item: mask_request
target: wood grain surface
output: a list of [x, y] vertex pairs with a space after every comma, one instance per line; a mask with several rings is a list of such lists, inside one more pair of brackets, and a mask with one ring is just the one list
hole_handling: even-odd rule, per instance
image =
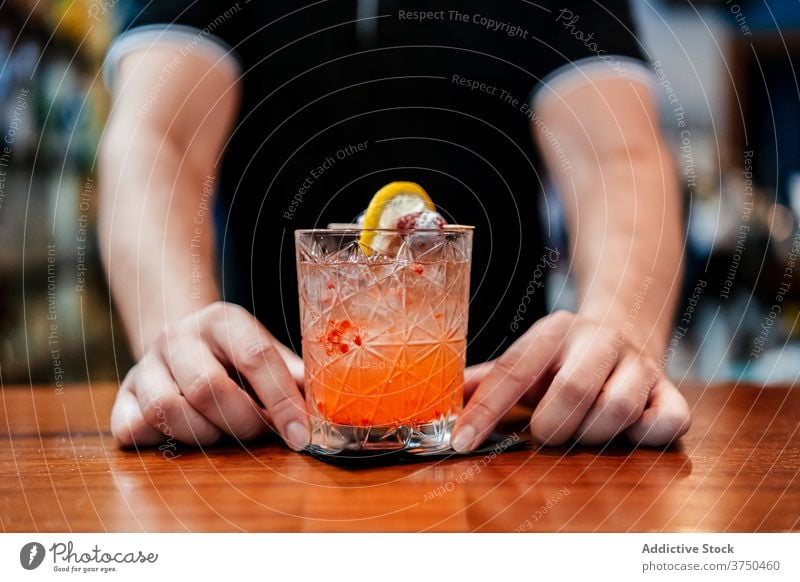
[[[108, 419], [116, 385], [71, 385], [59, 392], [53, 387], [6, 387], [0, 391], [0, 526], [3, 531], [471, 531], [671, 531], [800, 531], [800, 391], [782, 387], [682, 386], [693, 408], [693, 427], [678, 445], [665, 449], [634, 449], [620, 442], [604, 448], [565, 447], [545, 449], [530, 447], [493, 456], [461, 457], [410, 464], [373, 467], [334, 466], [290, 451], [275, 441], [244, 445], [233, 442], [213, 449], [119, 450], [108, 431]], [[516, 410], [517, 421], [528, 417]]]

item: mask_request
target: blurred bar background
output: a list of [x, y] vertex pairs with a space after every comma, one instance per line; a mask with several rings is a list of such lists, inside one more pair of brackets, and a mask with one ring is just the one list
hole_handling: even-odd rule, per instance
[[[797, 321], [800, 310], [800, 280], [786, 286], [784, 274], [800, 235], [800, 91], [795, 63], [800, 61], [800, 7], [796, 0], [688, 2], [659, 0], [633, 3], [644, 47], [654, 64], [663, 125], [674, 152], [683, 183], [687, 224], [684, 304], [679, 308], [672, 348], [665, 360], [672, 378], [710, 381], [736, 379], [763, 382], [794, 381], [800, 369], [800, 338]], [[114, 31], [116, 0], [8, 0], [0, 3], [0, 380], [1, 384], [112, 380], [121, 379], [131, 362], [104, 283], [95, 231], [97, 203], [96, 149], [109, 105], [99, 72], [103, 56]], [[551, 306], [569, 308], [573, 301], [567, 272], [554, 271], [549, 286]], [[551, 221], [558, 222], [556, 193], [547, 191]]]
[[3, 383], [53, 383], [60, 385], [71, 380], [112, 379], [127, 368], [129, 361], [115, 362], [115, 354], [127, 358], [124, 342], [114, 349], [108, 295], [100, 266], [95, 231], [97, 185], [94, 170], [96, 149], [109, 104], [98, 70], [113, 32], [113, 16], [107, 4], [87, 1], [15, 1], [0, 4], [0, 138], [5, 149], [0, 148], [0, 367]]

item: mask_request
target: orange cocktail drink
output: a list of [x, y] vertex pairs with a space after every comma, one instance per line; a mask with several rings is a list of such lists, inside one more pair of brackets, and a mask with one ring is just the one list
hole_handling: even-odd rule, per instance
[[[425, 450], [448, 447], [450, 430], [462, 406], [472, 230], [467, 227], [449, 226], [434, 230], [379, 231], [366, 238], [363, 230], [305, 230], [296, 233], [306, 399], [313, 421], [312, 444], [329, 451], [364, 448]], [[363, 241], [375, 241], [374, 249]]]

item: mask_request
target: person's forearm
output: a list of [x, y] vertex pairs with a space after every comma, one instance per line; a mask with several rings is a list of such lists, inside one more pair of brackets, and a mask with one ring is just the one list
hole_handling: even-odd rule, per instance
[[114, 299], [121, 312], [134, 354], [139, 357], [164, 327], [217, 300], [213, 248], [212, 197], [222, 149], [233, 122], [239, 99], [236, 68], [203, 49], [184, 56], [169, 41], [127, 54], [118, 65], [115, 76], [113, 108], [100, 148], [100, 230], [102, 254]]
[[[575, 88], [565, 87], [562, 94], [544, 96], [538, 103], [543, 122], [559, 136], [561, 151], [542, 138], [542, 131], [534, 131], [564, 201], [573, 257], [574, 274], [579, 294], [578, 314], [622, 331], [627, 339], [657, 358], [663, 353], [672, 323], [681, 276], [682, 241], [679, 193], [673, 160], [661, 137], [656, 110], [648, 88], [643, 84], [616, 79], [583, 83]], [[560, 162], [559, 154], [568, 156], [569, 168]]]
[[[137, 357], [165, 326], [217, 300], [219, 295], [215, 278], [211, 203], [214, 175], [206, 175], [185, 161], [176, 147], [156, 131], [142, 125], [127, 127], [122, 124], [109, 128], [111, 146], [104, 148], [101, 157], [102, 203], [100, 217], [100, 228], [105, 265], [114, 298], [123, 318], [132, 349]], [[112, 133], [127, 134], [126, 139]]]
[[[636, 153], [632, 156], [621, 151], [602, 162], [606, 196], [581, 206], [573, 218], [572, 248], [574, 255], [575, 276], [579, 294], [579, 314], [620, 329], [628, 339], [658, 359], [663, 354], [674, 319], [675, 304], [681, 281], [682, 234], [680, 228], [679, 195], [671, 158], [661, 144]], [[577, 172], [575, 184], [577, 191], [598, 187], [593, 172]]]

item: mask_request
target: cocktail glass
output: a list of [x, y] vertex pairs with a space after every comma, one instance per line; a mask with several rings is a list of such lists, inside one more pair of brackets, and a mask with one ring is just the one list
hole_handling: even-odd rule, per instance
[[448, 226], [441, 229], [400, 231], [395, 230], [321, 229], [295, 231], [306, 401], [312, 420], [312, 445], [327, 452], [357, 449], [428, 451], [448, 448], [452, 427], [462, 407], [472, 238], [472, 227]]

